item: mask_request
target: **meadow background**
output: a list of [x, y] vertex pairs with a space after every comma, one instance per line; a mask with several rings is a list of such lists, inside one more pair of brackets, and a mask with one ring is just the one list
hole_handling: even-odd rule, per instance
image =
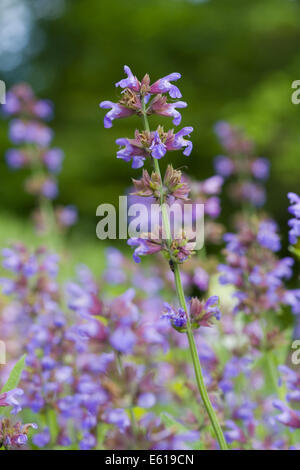
[[[266, 208], [283, 227], [288, 219], [286, 192], [299, 190], [300, 118], [300, 107], [291, 103], [291, 82], [299, 78], [300, 62], [300, 2], [291, 0], [146, 0], [0, 0], [0, 77], [9, 86], [21, 81], [27, 81], [40, 97], [50, 98], [55, 104], [55, 120], [51, 123], [55, 131], [54, 145], [62, 147], [66, 155], [60, 180], [59, 203], [77, 205], [80, 217], [79, 223], [69, 236], [80, 258], [80, 249], [91, 253], [90, 260], [94, 260], [94, 248], [102, 246], [95, 236], [96, 208], [102, 202], [118, 203], [118, 197], [124, 193], [134, 172], [129, 165], [116, 159], [113, 141], [120, 136], [132, 135], [133, 119], [120, 121], [108, 132], [102, 127], [103, 114], [97, 106], [102, 99], [115, 99], [113, 84], [123, 76], [123, 65], [127, 63], [138, 77], [149, 71], [153, 80], [174, 71], [182, 73], [183, 77], [180, 84], [184, 99], [189, 103], [181, 124], [194, 126], [193, 140], [194, 144], [193, 158], [183, 160], [180, 154], [175, 155], [173, 164], [179, 166], [186, 165], [186, 171], [197, 180], [213, 175], [213, 157], [222, 152], [212, 129], [216, 121], [225, 120], [242, 127], [257, 143], [258, 155], [270, 158], [272, 166]], [[33, 235], [28, 225], [28, 214], [34, 206], [34, 198], [21, 190], [26, 170], [12, 172], [1, 157], [0, 242], [2, 246], [8, 238], [21, 236], [33, 242]], [[10, 146], [7, 136], [7, 122], [2, 120], [0, 136], [0, 155]], [[226, 221], [232, 210], [231, 203], [223, 199], [222, 218]]]

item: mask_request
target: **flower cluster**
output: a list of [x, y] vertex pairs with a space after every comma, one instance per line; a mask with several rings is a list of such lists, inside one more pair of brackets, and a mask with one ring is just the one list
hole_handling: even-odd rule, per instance
[[289, 220], [289, 228], [290, 226], [289, 235], [289, 240], [292, 245], [296, 245], [300, 236], [300, 198], [297, 194], [293, 193], [288, 193], [288, 197], [291, 205], [290, 206], [288, 210], [289, 210], [290, 214], [292, 214], [293, 218]]
[[[5, 157], [8, 165], [13, 170], [24, 168], [30, 169], [31, 175], [25, 182], [25, 190], [34, 195], [38, 198], [40, 208], [33, 214], [39, 231], [47, 231], [50, 222], [42, 209], [45, 205], [42, 201], [56, 199], [58, 195], [57, 175], [61, 171], [64, 154], [60, 148], [52, 147], [53, 131], [46, 123], [53, 117], [53, 106], [50, 101], [37, 99], [29, 86], [25, 84], [15, 85], [8, 93], [7, 101], [4, 107], [4, 113], [11, 118], [9, 134], [11, 142], [18, 147], [7, 150]], [[73, 205], [56, 209], [55, 217], [57, 226], [61, 228], [73, 225], [77, 218], [77, 211]]]
[[148, 170], [143, 170], [143, 177], [139, 180], [133, 179], [133, 183], [136, 191], [131, 194], [143, 197], [152, 197], [160, 201], [172, 201], [178, 199], [178, 200], [187, 201], [189, 200], [190, 187], [188, 183], [182, 180], [182, 175], [181, 171], [173, 169], [172, 165], [168, 165], [163, 182], [162, 182], [159, 174], [153, 171], [150, 177]]
[[19, 422], [12, 423], [10, 419], [6, 418], [0, 418], [0, 448], [3, 447], [7, 450], [11, 449], [14, 450], [19, 449], [23, 447], [27, 444], [28, 440], [28, 434], [30, 429], [37, 429], [37, 425], [33, 423], [29, 423], [24, 425]]
[[10, 418], [2, 416], [1, 408], [11, 408], [11, 414], [16, 415], [22, 410], [22, 407], [19, 400], [24, 394], [23, 390], [19, 388], [15, 388], [6, 392], [0, 393], [0, 449], [3, 448], [7, 450], [12, 449], [19, 449], [25, 446], [28, 441], [28, 433], [30, 428], [37, 429], [38, 427], [35, 423], [31, 423], [23, 425], [21, 422], [15, 422]]
[[276, 416], [276, 419], [282, 424], [291, 428], [300, 428], [300, 411], [292, 409], [289, 405], [297, 405], [300, 401], [300, 374], [285, 365], [279, 366], [279, 371], [283, 380], [285, 381], [288, 392], [285, 397], [288, 405], [282, 401], [277, 399], [273, 401], [273, 406], [280, 411], [280, 414]]
[[[177, 108], [184, 108], [188, 105], [183, 101], [169, 102], [164, 94], [168, 94], [172, 98], [177, 98], [181, 97], [180, 90], [171, 82], [180, 79], [180, 74], [174, 73], [160, 79], [151, 85], [149, 76], [147, 75], [140, 81], [133, 75], [129, 67], [125, 66], [124, 68], [128, 78], [120, 81], [115, 85], [123, 88], [122, 97], [118, 103], [114, 103], [110, 101], [102, 101], [99, 106], [103, 109], [111, 108], [104, 118], [104, 127], [110, 128], [114, 119], [127, 117], [134, 114], [141, 116], [146, 115], [156, 114], [169, 117], [173, 117], [173, 124], [177, 126], [181, 121], [181, 115]], [[164, 157], [167, 151], [178, 150], [182, 149], [184, 155], [189, 156], [192, 150], [192, 142], [184, 138], [193, 131], [193, 127], [185, 127], [175, 134], [173, 129], [165, 132], [163, 127], [159, 126], [156, 130], [152, 132], [146, 129], [142, 131], [136, 130], [134, 139], [122, 138], [117, 139], [116, 142], [121, 148], [117, 153], [117, 158], [120, 158], [127, 162], [132, 161], [132, 168], [139, 168], [143, 166], [146, 159], [151, 157], [157, 159]]]
[[[216, 296], [212, 296], [205, 302], [201, 301], [197, 298], [192, 298], [188, 305], [188, 310], [189, 320], [193, 329], [196, 329], [200, 327], [208, 327], [212, 326], [213, 318], [220, 320], [221, 314], [219, 308], [219, 298]], [[177, 310], [165, 302], [162, 318], [168, 319], [176, 330], [181, 332], [186, 331], [186, 327], [188, 319], [186, 312], [181, 307]]]
[[162, 237], [162, 232], [159, 235], [151, 233], [144, 233], [139, 237], [133, 237], [128, 240], [128, 245], [135, 248], [133, 256], [135, 263], [141, 263], [141, 256], [150, 255], [162, 251], [168, 260], [179, 263], [182, 263], [191, 257], [194, 253], [195, 246], [194, 235], [188, 235], [185, 231], [177, 234], [170, 244], [167, 243], [166, 239]]
[[269, 161], [263, 157], [256, 157], [254, 151], [254, 144], [238, 129], [225, 122], [219, 122], [215, 127], [215, 131], [223, 148], [228, 155], [220, 155], [215, 158], [215, 169], [216, 173], [227, 179], [232, 176], [235, 180], [230, 186], [229, 193], [232, 200], [236, 202], [246, 203], [256, 207], [261, 207], [265, 202], [265, 190], [262, 183], [268, 179], [269, 173]]
[[[226, 264], [219, 265], [220, 279], [220, 284], [230, 284], [236, 287], [234, 295], [238, 302], [235, 310], [256, 316], [270, 310], [279, 311], [281, 305], [290, 305], [294, 314], [300, 313], [300, 289], [287, 290], [284, 285], [284, 280], [290, 279], [292, 275], [293, 258], [287, 257], [279, 259], [275, 254], [281, 246], [275, 222], [267, 219], [256, 222], [243, 219], [240, 223], [238, 234], [228, 233], [224, 235], [226, 246], [225, 252]], [[264, 260], [263, 265], [260, 260]]]

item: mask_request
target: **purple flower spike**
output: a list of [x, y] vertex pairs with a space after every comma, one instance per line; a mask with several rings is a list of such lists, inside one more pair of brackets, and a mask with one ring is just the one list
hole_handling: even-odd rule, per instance
[[176, 86], [171, 83], [172, 81], [176, 81], [181, 78], [181, 74], [179, 73], [172, 73], [156, 81], [150, 88], [150, 93], [169, 93], [170, 97], [176, 99], [183, 97], [180, 91], [177, 86]]
[[115, 119], [124, 118], [133, 115], [135, 110], [129, 109], [117, 103], [114, 103], [110, 101], [102, 101], [99, 106], [103, 109], [107, 109], [111, 108], [111, 110], [105, 115], [104, 120], [104, 127], [107, 128], [111, 128], [112, 126], [112, 121]]
[[140, 84], [139, 80], [135, 77], [131, 71], [131, 70], [126, 64], [124, 67], [124, 71], [127, 76], [127, 78], [125, 79], [123, 79], [116, 83], [115, 87], [128, 88], [134, 91], [139, 91], [140, 89]]

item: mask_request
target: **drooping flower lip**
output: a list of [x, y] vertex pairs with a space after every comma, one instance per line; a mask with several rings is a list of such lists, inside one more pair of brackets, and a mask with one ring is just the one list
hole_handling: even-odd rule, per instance
[[104, 120], [104, 127], [107, 128], [111, 128], [113, 124], [112, 123], [114, 119], [124, 118], [130, 116], [134, 114], [134, 110], [121, 105], [119, 103], [115, 103], [107, 100], [103, 101], [99, 104], [100, 108], [105, 109], [110, 109], [110, 111], [105, 115]]

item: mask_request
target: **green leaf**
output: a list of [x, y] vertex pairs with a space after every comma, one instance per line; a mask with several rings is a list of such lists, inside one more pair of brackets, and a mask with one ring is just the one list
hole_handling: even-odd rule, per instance
[[160, 415], [160, 418], [167, 428], [171, 428], [174, 432], [187, 432], [188, 430], [184, 425], [180, 423], [173, 417], [168, 413], [164, 412], [163, 411]]
[[59, 429], [57, 421], [57, 417], [56, 413], [54, 409], [48, 409], [46, 414], [47, 422], [50, 432], [51, 438], [51, 442], [54, 443], [56, 442], [57, 437], [59, 433]]
[[18, 385], [20, 381], [22, 372], [24, 369], [25, 365], [26, 355], [23, 355], [20, 359], [15, 365], [12, 370], [6, 383], [3, 387], [0, 393], [4, 393], [16, 388]]

